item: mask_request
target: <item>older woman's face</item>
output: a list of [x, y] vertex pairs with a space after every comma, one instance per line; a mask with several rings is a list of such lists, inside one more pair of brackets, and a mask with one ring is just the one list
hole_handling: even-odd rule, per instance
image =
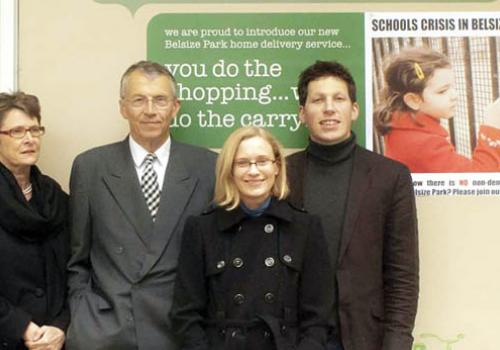
[[270, 195], [277, 176], [279, 172], [279, 168], [274, 155], [272, 147], [267, 141], [260, 137], [256, 136], [242, 141], [239, 146], [233, 162], [233, 176], [235, 184], [240, 194], [240, 198], [245, 205], [250, 208], [256, 208], [264, 202]]
[[[33, 137], [29, 131], [23, 138], [19, 139], [14, 138], [6, 134], [0, 134], [0, 160], [10, 171], [26, 167], [28, 167], [35, 164], [39, 158], [40, 144], [40, 137]], [[7, 112], [0, 126], [0, 131], [7, 131], [13, 128], [21, 126], [25, 128], [28, 128], [39, 125], [37, 119], [31, 117], [22, 111], [17, 109], [13, 109]]]

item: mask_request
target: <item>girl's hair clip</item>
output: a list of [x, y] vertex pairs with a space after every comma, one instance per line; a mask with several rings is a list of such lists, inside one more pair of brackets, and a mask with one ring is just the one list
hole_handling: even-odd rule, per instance
[[423, 80], [425, 79], [425, 75], [420, 65], [416, 62], [415, 61], [414, 66], [415, 73], [418, 79]]

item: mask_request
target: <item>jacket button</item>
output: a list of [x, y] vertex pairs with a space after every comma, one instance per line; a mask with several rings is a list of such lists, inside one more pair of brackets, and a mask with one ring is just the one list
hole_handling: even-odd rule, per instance
[[271, 224], [266, 224], [264, 228], [264, 231], [267, 233], [272, 233], [274, 230], [274, 226]]
[[269, 257], [265, 259], [265, 266], [269, 267], [273, 267], [275, 265], [275, 261], [273, 257]]
[[226, 335], [226, 329], [223, 328], [219, 330], [219, 335], [223, 337]]
[[36, 288], [34, 291], [34, 295], [37, 297], [43, 297], [45, 294], [44, 290], [41, 288]]
[[283, 260], [287, 263], [291, 263], [292, 261], [292, 257], [289, 255], [287, 254], [283, 256]]
[[233, 260], [233, 266], [237, 268], [241, 268], [243, 265], [244, 264], [243, 259], [242, 259], [238, 257]]
[[269, 292], [265, 294], [264, 297], [265, 302], [270, 304], [273, 303], [274, 303], [275, 299], [275, 295], [272, 293]]
[[240, 305], [244, 303], [245, 299], [245, 296], [242, 294], [239, 293], [235, 295], [234, 294], [233, 301], [236, 305]]
[[270, 338], [271, 337], [271, 333], [270, 332], [266, 330], [265, 332], [264, 330], [263, 336], [264, 334], [264, 338]]
[[221, 269], [225, 267], [225, 261], [223, 260], [219, 261], [218, 260], [216, 267], [218, 268], [216, 269]]
[[240, 335], [241, 331], [237, 329], [235, 331], [234, 329], [231, 333], [231, 337], [235, 338], [236, 337]]
[[116, 247], [115, 250], [116, 254], [122, 254], [124, 249], [123, 247], [119, 246], [120, 247]]
[[281, 328], [281, 332], [284, 336], [286, 334], [288, 330], [286, 326], [287, 325], [282, 325]]

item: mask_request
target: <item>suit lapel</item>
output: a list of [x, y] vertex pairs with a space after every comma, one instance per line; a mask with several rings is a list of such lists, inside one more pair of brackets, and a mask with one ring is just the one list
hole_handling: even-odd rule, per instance
[[305, 151], [301, 151], [298, 153], [294, 154], [288, 158], [289, 163], [288, 164], [289, 168], [288, 174], [288, 178], [291, 189], [290, 194], [288, 199], [291, 204], [298, 208], [304, 208], [304, 184], [306, 176], [306, 170], [307, 166], [306, 153]]
[[345, 217], [340, 244], [340, 248], [338, 261], [340, 262], [343, 257], [353, 233], [360, 213], [360, 207], [372, 182], [371, 175], [371, 166], [368, 159], [363, 156], [363, 150], [357, 145], [355, 149], [351, 179], [349, 186]]
[[197, 184], [197, 180], [191, 176], [184, 166], [182, 159], [183, 155], [176, 142], [172, 140], [169, 162], [166, 170], [157, 217], [154, 225], [153, 236], [149, 246], [151, 254], [147, 254], [147, 259], [143, 265], [141, 275], [147, 273], [165, 249], [170, 241], [177, 226], [185, 210], [185, 208]]
[[150, 235], [153, 230], [153, 223], [142, 192], [131, 155], [127, 137], [123, 142], [118, 145], [116, 152], [108, 161], [108, 173], [102, 177], [107, 187], [142, 241], [146, 244]]

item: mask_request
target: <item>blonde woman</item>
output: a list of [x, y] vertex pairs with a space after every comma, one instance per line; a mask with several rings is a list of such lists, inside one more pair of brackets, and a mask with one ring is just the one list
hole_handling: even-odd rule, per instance
[[319, 219], [293, 208], [284, 200], [288, 193], [285, 161], [282, 148], [273, 136], [262, 128], [246, 127], [234, 131], [225, 142], [217, 162], [215, 206], [203, 215], [188, 220], [185, 228], [174, 295], [174, 303], [171, 315], [174, 329], [182, 339], [182, 349], [212, 350], [247, 349], [263, 350], [306, 349], [323, 350], [329, 329], [328, 318], [333, 306], [333, 276]]

